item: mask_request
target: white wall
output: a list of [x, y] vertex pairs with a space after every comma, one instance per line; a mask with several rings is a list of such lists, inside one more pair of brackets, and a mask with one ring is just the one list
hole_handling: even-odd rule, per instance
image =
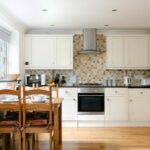
[[23, 79], [24, 71], [24, 34], [26, 31], [27, 27], [14, 16], [5, 8], [1, 5], [0, 6], [0, 25], [8, 30], [12, 33], [10, 39], [10, 49], [12, 50], [9, 56], [8, 57], [10, 58], [10, 62], [9, 62], [11, 65], [10, 70], [9, 68], [8, 73], [20, 73], [20, 74]]

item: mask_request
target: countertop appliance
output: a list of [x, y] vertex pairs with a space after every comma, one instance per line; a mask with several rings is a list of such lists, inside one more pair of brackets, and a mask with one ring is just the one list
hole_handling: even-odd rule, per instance
[[94, 87], [91, 87], [91, 83], [89, 88], [89, 84], [85, 84], [87, 85], [84, 85], [84, 87], [78, 88], [78, 112], [79, 116], [81, 114], [104, 114], [104, 88], [100, 87], [96, 87], [93, 83], [92, 86]]
[[25, 85], [28, 86], [32, 86], [34, 84], [39, 84], [37, 85], [42, 86], [46, 85], [46, 75], [44, 74], [31, 74], [33, 75], [29, 74], [26, 74], [25, 77]]
[[126, 86], [130, 86], [131, 84], [131, 78], [129, 76], [125, 76], [124, 79], [124, 85]]

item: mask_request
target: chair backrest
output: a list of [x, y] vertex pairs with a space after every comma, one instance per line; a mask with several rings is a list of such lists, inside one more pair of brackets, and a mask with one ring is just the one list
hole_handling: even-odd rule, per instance
[[[5, 100], [4, 103], [2, 103], [0, 104], [4, 104], [6, 102], [7, 102], [7, 106], [10, 102], [12, 104], [15, 100], [15, 104], [17, 107], [17, 105], [21, 107], [21, 87], [19, 87], [19, 90], [5, 89], [0, 89], [0, 98], [2, 102], [3, 102], [3, 100]], [[16, 99], [13, 97], [16, 96], [18, 100], [17, 102]], [[10, 108], [7, 109], [10, 110]], [[8, 98], [9, 95], [9, 100]]]
[[20, 127], [21, 125], [21, 88], [20, 86], [18, 90], [5, 89], [1, 89], [0, 92], [1, 101], [0, 106], [0, 110], [3, 111], [9, 111], [13, 112], [12, 111], [16, 112], [17, 110], [18, 114], [18, 118], [17, 121]]
[[57, 83], [56, 85], [52, 85], [52, 98], [53, 96], [53, 92], [55, 92], [55, 97], [53, 98], [58, 98], [59, 96], [59, 87]]
[[[25, 127], [26, 121], [26, 111], [30, 110], [35, 111], [40, 111], [42, 110], [49, 111], [49, 123], [52, 123], [52, 87], [50, 86], [49, 85], [48, 90], [44, 89], [37, 88], [39, 89], [32, 88], [28, 90], [27, 90], [25, 86], [23, 86], [23, 123]], [[41, 99], [41, 103], [39, 99], [37, 103], [35, 99], [35, 102], [33, 101], [30, 102], [31, 98], [34, 96], [38, 97], [39, 96], [40, 98], [41, 94], [42, 96], [46, 96], [46, 99], [48, 99], [48, 102], [47, 103], [43, 102], [42, 103], [42, 99]], [[29, 100], [29, 102], [27, 102], [27, 101], [27, 96]]]

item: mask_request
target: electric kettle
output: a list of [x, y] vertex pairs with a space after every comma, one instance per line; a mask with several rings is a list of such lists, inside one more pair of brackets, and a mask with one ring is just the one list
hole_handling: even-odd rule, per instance
[[131, 78], [129, 76], [125, 76], [124, 79], [124, 85], [126, 86], [130, 86], [131, 84]]

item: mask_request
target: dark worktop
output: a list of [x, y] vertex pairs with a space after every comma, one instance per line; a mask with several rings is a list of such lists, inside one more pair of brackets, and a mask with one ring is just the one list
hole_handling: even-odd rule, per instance
[[150, 88], [150, 86], [106, 86], [100, 85], [92, 86], [88, 85], [90, 86], [85, 85], [87, 86], [79, 85], [61, 85], [60, 88]]

